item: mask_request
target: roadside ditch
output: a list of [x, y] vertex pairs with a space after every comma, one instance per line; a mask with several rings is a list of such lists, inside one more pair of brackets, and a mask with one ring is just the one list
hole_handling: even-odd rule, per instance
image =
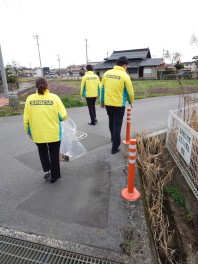
[[[143, 133], [141, 134], [136, 134], [137, 148], [138, 155], [137, 160], [137, 167], [140, 178], [140, 187], [147, 223], [151, 247], [153, 250], [153, 255], [156, 263], [163, 264], [167, 263], [174, 264], [179, 263], [194, 264], [198, 263], [198, 231], [197, 227], [198, 223], [198, 213], [197, 204], [198, 202], [186, 182], [165, 146], [165, 137], [156, 136], [154, 137], [149, 137]], [[125, 229], [125, 241], [123, 250], [132, 258], [133, 254], [133, 243], [129, 241], [133, 241], [133, 230], [129, 227], [127, 231]]]

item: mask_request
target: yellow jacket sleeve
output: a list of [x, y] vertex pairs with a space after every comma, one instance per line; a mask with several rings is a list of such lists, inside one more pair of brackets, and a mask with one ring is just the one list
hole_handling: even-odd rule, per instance
[[129, 104], [130, 102], [130, 104], [134, 102], [134, 91], [133, 86], [131, 80], [129, 76], [127, 76], [126, 79], [125, 84], [128, 95], [128, 99], [127, 97]]
[[84, 90], [86, 81], [86, 77], [84, 75], [81, 81], [80, 95], [82, 97], [84, 97]]
[[29, 125], [29, 121], [28, 112], [29, 112], [28, 107], [29, 106], [28, 99], [27, 99], [25, 104], [24, 113], [23, 117], [24, 129], [26, 133], [27, 134], [31, 135], [31, 133]]
[[57, 104], [59, 115], [60, 122], [61, 121], [63, 121], [67, 119], [67, 113], [66, 109], [61, 100], [58, 96], [57, 99]]

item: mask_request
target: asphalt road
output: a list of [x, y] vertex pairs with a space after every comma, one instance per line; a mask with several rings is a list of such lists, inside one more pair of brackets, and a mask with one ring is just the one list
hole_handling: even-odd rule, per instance
[[[160, 97], [144, 99], [139, 100], [135, 101], [133, 109], [132, 108], [131, 135], [135, 132], [147, 131], [148, 133], [167, 128], [168, 114], [169, 110], [173, 110], [177, 108], [180, 102], [179, 96], [168, 96], [166, 97]], [[93, 127], [87, 127], [87, 122], [89, 122], [87, 107], [79, 108], [68, 109], [68, 113], [70, 118], [71, 118], [76, 122], [78, 131], [79, 130], [91, 132], [94, 131], [94, 133], [105, 137], [109, 137], [108, 124], [106, 110], [101, 108], [98, 105], [97, 110], [97, 118], [99, 122], [97, 126]], [[126, 133], [125, 128], [126, 126], [125, 119], [122, 128], [122, 136], [124, 139]]]
[[[118, 168], [124, 166], [124, 161], [121, 153], [110, 155], [111, 146], [107, 115], [105, 110], [97, 106], [97, 114], [98, 124], [94, 126], [88, 126], [89, 119], [87, 107], [68, 109], [68, 116], [77, 124], [77, 131], [87, 132], [87, 137], [81, 141], [87, 152], [84, 156], [69, 162], [61, 163], [62, 178], [53, 185], [44, 181], [36, 146], [24, 133], [23, 129], [22, 116], [15, 116], [0, 118], [0, 211], [0, 233], [16, 234], [15, 231], [23, 237], [34, 235], [64, 242], [68, 250], [81, 252], [85, 253], [88, 246], [87, 254], [90, 254], [90, 246], [96, 250], [98, 256], [98, 249], [106, 251], [100, 256], [110, 257], [112, 251], [120, 254], [120, 245], [122, 241], [119, 228], [127, 224], [128, 207], [126, 202], [121, 198], [120, 191], [126, 187], [126, 176], [123, 170]], [[168, 111], [176, 109], [179, 103], [179, 96], [162, 97], [146, 99], [135, 101], [132, 113], [131, 135], [135, 132], [147, 131], [152, 132], [167, 128]], [[142, 236], [138, 238], [141, 245], [147, 241], [145, 233], [146, 225], [141, 200], [133, 205], [136, 212], [133, 219], [135, 228]], [[124, 120], [121, 138], [125, 139], [125, 130], [126, 124]], [[95, 254], [93, 249], [91, 254]], [[118, 260], [116, 255], [114, 260]]]

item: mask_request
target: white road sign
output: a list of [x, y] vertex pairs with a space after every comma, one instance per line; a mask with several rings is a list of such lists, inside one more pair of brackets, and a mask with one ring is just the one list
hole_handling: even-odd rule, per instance
[[177, 149], [184, 159], [189, 166], [190, 163], [191, 156], [191, 152], [192, 146], [193, 136], [184, 126], [180, 125], [179, 128], [178, 132], [177, 145]]

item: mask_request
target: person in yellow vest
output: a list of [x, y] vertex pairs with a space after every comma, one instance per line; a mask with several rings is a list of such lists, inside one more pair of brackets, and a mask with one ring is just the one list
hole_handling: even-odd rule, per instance
[[45, 78], [38, 78], [36, 81], [36, 93], [28, 96], [25, 103], [24, 116], [23, 115], [24, 129], [29, 136], [36, 144], [38, 148], [39, 155], [41, 163], [44, 173], [44, 179], [46, 179], [53, 183], [59, 178], [61, 177], [60, 170], [59, 152], [61, 139], [62, 135], [61, 126], [61, 122], [67, 118], [67, 112], [60, 98], [56, 94], [50, 93], [48, 85]]
[[87, 124], [91, 125], [95, 125], [97, 122], [96, 116], [96, 112], [95, 103], [98, 96], [100, 96], [100, 82], [99, 77], [95, 74], [94, 74], [92, 65], [87, 65], [86, 68], [87, 72], [86, 73], [83, 77], [81, 83], [80, 93], [81, 97], [87, 98], [86, 99], [87, 104], [89, 111], [91, 122]]
[[134, 99], [134, 92], [131, 80], [129, 76], [126, 71], [128, 64], [128, 59], [124, 56], [118, 59], [114, 68], [105, 72], [102, 78], [101, 85], [101, 99], [100, 97], [101, 106], [106, 108], [107, 113], [109, 120], [109, 128], [111, 135], [112, 147], [111, 154], [115, 154], [120, 151], [119, 147], [121, 142], [121, 130], [124, 116], [125, 112], [125, 106], [127, 101], [132, 106]]

